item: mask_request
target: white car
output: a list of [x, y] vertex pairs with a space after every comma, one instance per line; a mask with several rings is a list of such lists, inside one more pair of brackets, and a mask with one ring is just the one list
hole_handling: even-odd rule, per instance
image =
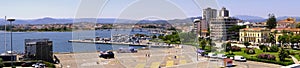
[[233, 60], [240, 61], [247, 61], [246, 58], [245, 58], [242, 56], [235, 56], [234, 55]]
[[217, 54], [215, 53], [208, 53], [208, 57], [213, 58], [217, 58]]
[[224, 59], [228, 57], [224, 55], [226, 54], [217, 54], [217, 57], [221, 59]]

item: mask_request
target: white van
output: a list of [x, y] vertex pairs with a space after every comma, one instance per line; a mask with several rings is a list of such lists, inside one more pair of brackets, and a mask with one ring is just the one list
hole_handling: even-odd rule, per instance
[[245, 60], [247, 59], [242, 56], [234, 56], [233, 60], [240, 61], [247, 61]]

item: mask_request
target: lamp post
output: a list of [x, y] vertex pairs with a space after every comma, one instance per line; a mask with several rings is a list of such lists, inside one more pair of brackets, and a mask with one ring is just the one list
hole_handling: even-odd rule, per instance
[[6, 30], [7, 32], [6, 27], [7, 29], [6, 24], [6, 17], [5, 15], [4, 28], [4, 40], [5, 52], [7, 51], [7, 44], [6, 39], [7, 41], [6, 36]]
[[8, 19], [6, 20], [10, 22], [10, 36], [11, 34], [10, 44], [11, 50], [10, 48], [11, 52], [11, 65], [13, 68], [13, 53], [12, 40], [12, 29], [13, 25], [12, 27], [12, 22], [16, 20], [14, 19]]

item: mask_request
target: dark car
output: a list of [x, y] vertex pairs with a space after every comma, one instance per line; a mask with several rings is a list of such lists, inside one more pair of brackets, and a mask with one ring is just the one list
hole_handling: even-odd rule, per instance
[[100, 53], [99, 57], [107, 59], [112, 58], [114, 58], [114, 53], [111, 51], [104, 53]]
[[21, 66], [24, 67], [32, 67], [32, 65], [36, 63], [33, 62], [24, 62], [26, 63], [22, 63]]

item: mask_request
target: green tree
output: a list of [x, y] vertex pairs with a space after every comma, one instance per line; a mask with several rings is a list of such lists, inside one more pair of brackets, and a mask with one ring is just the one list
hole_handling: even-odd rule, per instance
[[226, 42], [225, 51], [228, 52], [230, 53], [228, 54], [232, 54], [232, 52], [231, 43], [229, 41], [227, 44]]
[[172, 33], [171, 35], [167, 35], [163, 37], [163, 40], [166, 42], [164, 43], [173, 44], [180, 44], [181, 42], [179, 36], [180, 35], [176, 32]]
[[264, 45], [260, 45], [259, 47], [262, 51], [263, 49], [263, 52], [267, 52], [268, 48], [268, 47]]
[[269, 14], [269, 18], [266, 23], [267, 24], [267, 28], [271, 29], [276, 27], [277, 23], [276, 18], [274, 14]]
[[270, 33], [269, 34], [269, 35], [267, 39], [267, 43], [268, 42], [272, 44], [275, 44], [276, 42], [274, 34]]
[[153, 34], [152, 39], [156, 39], [157, 37], [158, 36], [154, 35]]
[[203, 49], [201, 50], [205, 50], [206, 44], [207, 46], [207, 41], [205, 40], [201, 40], [199, 43], [201, 48]]
[[298, 43], [300, 39], [300, 35], [293, 35], [290, 39], [291, 44], [292, 43], [291, 47], [293, 48], [295, 43]]
[[231, 35], [230, 38], [234, 40], [238, 40], [239, 38], [239, 30], [247, 27], [245, 26], [243, 26], [235, 25], [231, 27], [227, 30], [229, 31], [227, 32], [234, 33], [232, 37]]
[[284, 61], [285, 59], [285, 58], [289, 56], [289, 51], [288, 51], [283, 48], [281, 48], [278, 54], [280, 61]]
[[290, 36], [286, 34], [283, 35], [278, 37], [278, 40], [281, 44], [282, 47], [284, 45], [285, 47], [285, 44], [290, 42]]
[[158, 38], [160, 39], [164, 39], [164, 36], [163, 35], [159, 35]]
[[274, 45], [271, 46], [269, 51], [272, 52], [278, 52], [279, 50], [278, 46]]
[[247, 47], [245, 48], [248, 48], [248, 46], [252, 45], [248, 42], [244, 42], [243, 44]]

